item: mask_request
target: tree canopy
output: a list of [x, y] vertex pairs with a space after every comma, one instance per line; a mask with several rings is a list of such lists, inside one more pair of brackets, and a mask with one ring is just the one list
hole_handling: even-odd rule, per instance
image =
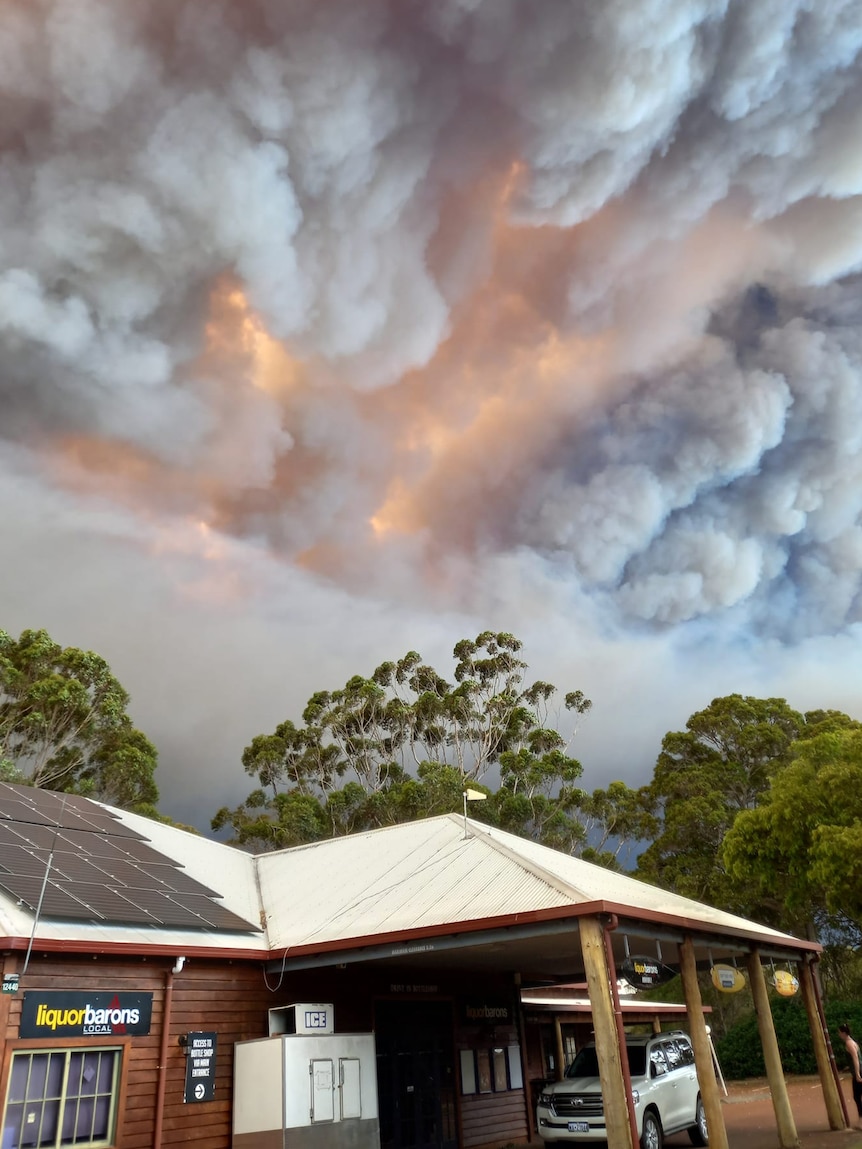
[[[666, 734], [650, 788], [659, 818], [657, 834], [638, 860], [638, 875], [684, 895], [792, 930], [809, 930], [813, 919], [837, 907], [837, 900], [818, 899], [817, 892], [826, 875], [827, 840], [833, 845], [838, 835], [849, 852], [853, 847], [854, 822], [852, 813], [846, 822], [820, 825], [826, 815], [817, 795], [821, 784], [811, 762], [815, 759], [824, 767], [823, 780], [831, 779], [835, 771], [850, 770], [859, 723], [834, 709], [797, 713], [782, 699], [732, 695], [715, 700], [690, 718], [685, 731]], [[819, 856], [810, 844], [821, 841], [825, 852]]]
[[771, 775], [789, 760], [790, 747], [806, 728], [804, 716], [790, 708], [784, 699], [759, 699], [736, 694], [713, 700], [709, 706], [689, 717], [685, 731], [670, 732], [664, 737], [650, 789], [660, 815], [659, 833], [638, 860], [638, 874], [687, 896], [718, 905], [732, 901], [727, 876], [720, 862], [720, 850], [724, 837], [739, 811], [755, 807], [768, 787]]
[[[556, 687], [545, 681], [527, 682], [521, 642], [509, 633], [485, 631], [472, 640], [463, 639], [453, 647], [454, 669], [451, 682], [412, 651], [396, 661], [383, 662], [369, 677], [353, 676], [342, 689], [314, 693], [303, 711], [301, 724], [286, 719], [271, 734], [255, 736], [243, 754], [244, 769], [260, 784], [238, 808], [219, 810], [213, 821], [214, 829], [231, 829], [234, 842], [253, 848], [273, 848], [461, 809], [465, 785], [479, 786], [489, 797], [473, 815], [506, 828], [570, 850], [579, 848], [586, 836], [578, 814], [585, 797], [578, 784], [583, 768], [568, 752], [568, 741], [549, 720], [553, 706], [583, 716], [592, 703], [577, 689], [560, 696]], [[499, 774], [500, 789], [493, 791], [482, 782], [492, 768]]]
[[153, 777], [157, 762], [156, 750], [143, 733], [135, 728], [127, 712], [129, 697], [103, 658], [92, 652], [58, 645], [45, 630], [25, 630], [16, 641], [6, 631], [0, 631], [0, 768], [4, 780], [22, 782], [48, 789], [83, 794], [122, 807], [152, 814], [159, 794]]
[[859, 869], [862, 862], [862, 723], [836, 722], [834, 718], [818, 725], [820, 732], [795, 744], [791, 763], [774, 776], [760, 806], [740, 813], [725, 837], [721, 856], [732, 880], [747, 884], [759, 897], [777, 900], [801, 926], [827, 916], [852, 927], [857, 939], [862, 939], [862, 886]]

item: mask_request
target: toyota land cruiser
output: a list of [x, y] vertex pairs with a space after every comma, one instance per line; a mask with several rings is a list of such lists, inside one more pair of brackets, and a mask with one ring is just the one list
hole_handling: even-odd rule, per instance
[[[693, 1146], [708, 1145], [708, 1130], [695, 1069], [693, 1049], [688, 1035], [678, 1032], [627, 1037], [626, 1042], [638, 1133], [642, 1149], [662, 1149], [664, 1136], [687, 1130]], [[537, 1107], [538, 1131], [545, 1144], [587, 1143], [607, 1140], [596, 1050], [591, 1043], [580, 1050], [566, 1072], [564, 1080], [546, 1085], [542, 1090]]]

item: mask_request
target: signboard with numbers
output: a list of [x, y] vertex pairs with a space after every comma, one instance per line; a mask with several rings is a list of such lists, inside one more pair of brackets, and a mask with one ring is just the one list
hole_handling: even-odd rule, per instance
[[217, 1034], [213, 1032], [189, 1032], [186, 1036], [186, 1070], [184, 1102], [199, 1102], [213, 1100], [215, 1087], [216, 1051]]

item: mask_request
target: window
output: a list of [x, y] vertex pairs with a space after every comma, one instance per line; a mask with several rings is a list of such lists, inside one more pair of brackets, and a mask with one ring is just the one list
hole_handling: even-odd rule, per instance
[[64, 1146], [104, 1146], [113, 1142], [121, 1050], [117, 1049], [88, 1049], [15, 1052], [13, 1056], [2, 1129], [2, 1149], [36, 1149]]
[[500, 1093], [523, 1088], [523, 1081], [519, 1046], [513, 1045], [486, 1049], [460, 1050], [461, 1076], [461, 1090], [463, 1094], [486, 1093]]
[[687, 1040], [681, 1038], [669, 1040], [661, 1044], [671, 1069], [676, 1069], [688, 1065], [694, 1064], [694, 1057], [692, 1048]]

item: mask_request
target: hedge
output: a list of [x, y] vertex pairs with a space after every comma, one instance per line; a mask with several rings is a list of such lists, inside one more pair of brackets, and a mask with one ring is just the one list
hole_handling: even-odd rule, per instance
[[[784, 1071], [789, 1074], [815, 1074], [817, 1069], [806, 1011], [799, 995], [792, 998], [773, 998], [771, 1004], [773, 1018]], [[751, 1012], [735, 1024], [725, 1036], [715, 1040], [716, 1053], [724, 1076], [729, 1080], [765, 1076], [765, 1068], [755, 1013]], [[838, 1025], [846, 1022], [857, 1039], [862, 1038], [862, 1002], [828, 1002], [824, 1008], [829, 1034], [839, 1068], [847, 1069], [846, 1053], [838, 1035]]]

